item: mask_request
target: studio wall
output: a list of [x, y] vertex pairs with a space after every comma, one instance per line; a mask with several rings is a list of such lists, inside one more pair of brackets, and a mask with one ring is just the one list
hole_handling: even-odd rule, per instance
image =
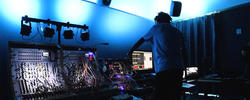
[[218, 17], [217, 20], [218, 24], [217, 31], [217, 39], [218, 59], [218, 70], [223, 73], [229, 73], [242, 74], [242, 76], [245, 72], [247, 67], [247, 63], [242, 60], [241, 57], [241, 51], [243, 46], [246, 46], [250, 44], [250, 29], [249, 31], [250, 23], [250, 18], [249, 20], [250, 14], [250, 3], [246, 3], [248, 4], [242, 4], [244, 5], [234, 7], [221, 12]]
[[249, 31], [250, 23], [249, 17], [250, 15], [249, 11], [250, 7], [250, 2], [245, 4], [239, 5], [234, 7], [219, 11], [211, 14], [190, 19], [186, 20], [176, 21], [173, 23], [179, 30], [183, 32], [183, 36], [185, 39], [185, 43], [187, 55], [187, 66], [198, 66], [203, 73], [214, 73], [218, 74], [222, 77], [244, 77], [248, 69], [247, 62], [242, 60], [242, 48], [250, 44], [250, 29]]

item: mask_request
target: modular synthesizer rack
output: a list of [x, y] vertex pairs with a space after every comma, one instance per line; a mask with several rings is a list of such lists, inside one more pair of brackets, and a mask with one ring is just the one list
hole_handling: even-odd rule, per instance
[[[29, 43], [9, 42], [9, 56], [11, 81], [14, 95], [15, 99], [35, 99], [33, 98], [40, 99], [47, 99], [53, 97], [53, 96], [64, 95], [70, 92], [74, 92], [83, 89], [96, 87], [100, 86], [102, 79], [101, 75], [97, 67], [95, 55], [95, 48], [86, 48], [70, 47], [64, 46], [62, 50], [63, 67], [60, 67], [60, 61], [59, 57], [60, 53], [60, 49], [55, 45], [48, 44], [48, 45], [43, 44]], [[66, 71], [64, 73], [64, 79], [62, 71]], [[64, 81], [68, 81], [66, 85]]]
[[[96, 48], [87, 48], [72, 46], [61, 46], [60, 48], [54, 44], [25, 43], [17, 42], [9, 42], [9, 71], [11, 87], [14, 100], [56, 100], [72, 99], [77, 100], [81, 98], [88, 100], [99, 100], [108, 99], [115, 95], [122, 93], [134, 93], [139, 95], [137, 96], [142, 96], [147, 95], [142, 91], [146, 91], [150, 90], [148, 93], [152, 90], [152, 84], [148, 84], [147, 82], [151, 83], [154, 78], [150, 73], [137, 74], [142, 70], [135, 70], [129, 62], [125, 59], [103, 59], [101, 63], [96, 57]], [[147, 75], [151, 77], [145, 76]]]

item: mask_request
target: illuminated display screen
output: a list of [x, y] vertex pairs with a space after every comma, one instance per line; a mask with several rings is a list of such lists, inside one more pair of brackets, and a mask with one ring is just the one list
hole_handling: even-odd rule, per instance
[[133, 69], [136, 70], [149, 70], [153, 69], [152, 54], [152, 52], [142, 51], [134, 51], [132, 54], [132, 59]]
[[186, 68], [186, 72], [184, 71], [182, 72], [187, 74], [183, 74], [183, 78], [190, 77], [190, 76], [194, 76], [198, 75], [198, 67], [188, 67]]

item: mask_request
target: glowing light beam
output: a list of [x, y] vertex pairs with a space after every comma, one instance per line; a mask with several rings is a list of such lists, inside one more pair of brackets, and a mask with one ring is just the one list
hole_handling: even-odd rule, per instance
[[94, 7], [90, 5], [92, 4], [87, 3], [83, 1], [77, 0], [58, 0], [57, 4], [58, 4], [56, 8], [57, 17], [61, 20], [71, 22], [69, 23], [74, 23], [79, 24], [86, 23], [86, 22], [91, 16], [91, 11], [92, 13], [91, 9]]
[[40, 15], [40, 8], [39, 1], [41, 0], [3, 0], [1, 1], [0, 2], [1, 9], [2, 11], [0, 12], [4, 13], [2, 15], [7, 19], [14, 23], [18, 24], [19, 26], [21, 18], [21, 17], [26, 15], [34, 17], [37, 17], [37, 19]]

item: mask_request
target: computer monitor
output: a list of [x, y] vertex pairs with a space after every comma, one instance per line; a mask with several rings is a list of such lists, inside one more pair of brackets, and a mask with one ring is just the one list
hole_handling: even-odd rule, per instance
[[198, 76], [198, 67], [187, 67], [183, 72], [183, 78], [186, 79], [191, 79], [199, 77]]
[[153, 70], [153, 63], [152, 59], [153, 60], [152, 56], [152, 52], [150, 51], [133, 51], [132, 56], [133, 71], [134, 70], [139, 70], [137, 71], [144, 70]]

